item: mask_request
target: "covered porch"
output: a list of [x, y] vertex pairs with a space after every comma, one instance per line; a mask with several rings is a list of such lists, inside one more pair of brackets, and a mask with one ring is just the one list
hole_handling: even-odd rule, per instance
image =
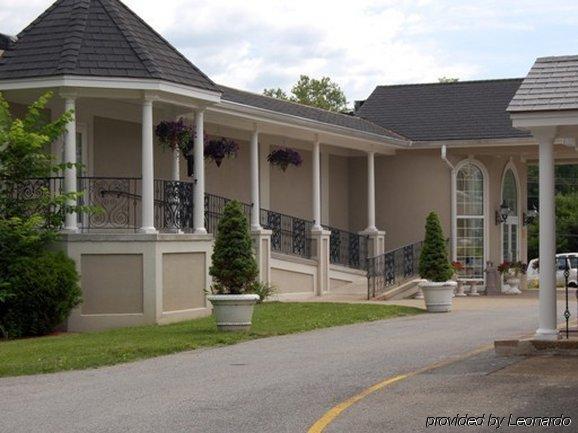
[[578, 129], [578, 101], [575, 96], [578, 85], [578, 56], [573, 56], [538, 58], [508, 107], [514, 127], [530, 131], [538, 144], [539, 190], [539, 326], [535, 335], [536, 340], [556, 340], [560, 337], [557, 324], [574, 316], [568, 307], [562, 315], [557, 310], [556, 270], [556, 217], [555, 194], [555, 163], [575, 163], [578, 159], [577, 147]]

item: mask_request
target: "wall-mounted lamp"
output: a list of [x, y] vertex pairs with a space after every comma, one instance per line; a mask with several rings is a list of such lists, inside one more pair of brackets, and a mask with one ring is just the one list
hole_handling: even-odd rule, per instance
[[538, 210], [534, 207], [534, 208], [530, 210], [529, 209], [527, 213], [523, 213], [523, 225], [526, 226], [534, 222], [534, 221], [539, 215], [539, 214]]
[[495, 211], [495, 217], [496, 225], [498, 225], [506, 222], [511, 213], [511, 209], [510, 208], [505, 201], [500, 205], [500, 209]]

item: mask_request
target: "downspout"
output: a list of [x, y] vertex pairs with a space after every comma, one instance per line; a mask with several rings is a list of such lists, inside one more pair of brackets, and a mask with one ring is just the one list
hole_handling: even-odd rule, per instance
[[441, 149], [441, 158], [448, 166], [450, 170], [451, 176], [451, 185], [450, 189], [451, 193], [451, 233], [450, 240], [452, 261], [456, 261], [457, 259], [456, 251], [457, 247], [456, 239], [457, 229], [456, 214], [457, 216], [457, 204], [455, 191], [456, 183], [456, 173], [454, 165], [448, 160], [447, 155], [447, 149], [444, 144]]

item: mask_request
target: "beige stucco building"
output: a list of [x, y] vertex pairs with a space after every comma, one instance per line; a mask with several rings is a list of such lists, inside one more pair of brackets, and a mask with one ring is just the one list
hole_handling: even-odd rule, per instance
[[[82, 169], [67, 169], [61, 177], [46, 181], [51, 187], [83, 191], [83, 202], [102, 208], [100, 214], [67, 216], [60, 246], [74, 259], [82, 277], [83, 303], [69, 319], [69, 329], [84, 330], [149, 323], [165, 323], [211, 313], [204, 295], [211, 283], [208, 271], [215, 227], [225, 202], [233, 198], [246, 204], [262, 281], [276, 285], [281, 296], [360, 289], [367, 279], [368, 257], [382, 257], [382, 278], [390, 285], [416, 275], [416, 258], [427, 214], [435, 210], [440, 216], [450, 244], [452, 258], [465, 264], [464, 278], [485, 284], [487, 267], [509, 259], [526, 261], [527, 165], [538, 161], [538, 147], [531, 133], [513, 127], [506, 108], [523, 80], [518, 79], [401, 86], [380, 86], [350, 114], [334, 113], [217, 85], [118, 0], [59, 0], [13, 40], [5, 39], [0, 60], [0, 90], [17, 113], [47, 90], [55, 93], [49, 107], [52, 119], [71, 109], [75, 115], [65, 136], [50, 149], [60, 161], [82, 163]], [[179, 119], [195, 128], [195, 142], [189, 159], [161, 147], [153, 133], [158, 122]], [[220, 168], [202, 155], [205, 140], [231, 138], [240, 145], [236, 158], [224, 160]], [[303, 164], [283, 171], [267, 162], [272, 149], [289, 147], [301, 153]], [[559, 155], [571, 157], [573, 150], [560, 144]]]

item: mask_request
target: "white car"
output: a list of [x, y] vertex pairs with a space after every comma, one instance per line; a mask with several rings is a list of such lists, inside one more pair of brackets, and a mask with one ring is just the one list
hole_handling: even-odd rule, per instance
[[[562, 253], [556, 255], [556, 278], [558, 286], [564, 286], [565, 280], [564, 273], [566, 265], [566, 260], [568, 260], [570, 265], [569, 286], [572, 287], [578, 287], [578, 253]], [[529, 263], [527, 273], [528, 281], [537, 280], [539, 279], [539, 269], [536, 268], [537, 259], [532, 259]]]

